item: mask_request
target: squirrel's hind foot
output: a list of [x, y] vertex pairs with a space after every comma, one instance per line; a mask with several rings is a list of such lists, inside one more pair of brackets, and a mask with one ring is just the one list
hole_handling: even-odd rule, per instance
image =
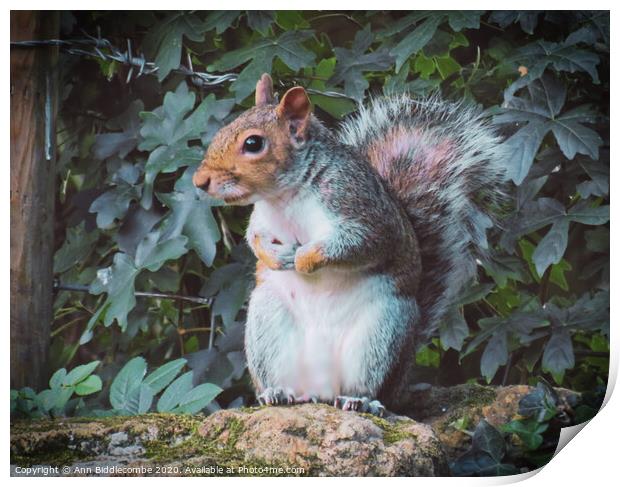
[[334, 407], [347, 411], [354, 411], [371, 414], [379, 417], [383, 417], [385, 413], [385, 407], [377, 400], [371, 400], [367, 397], [363, 397], [337, 396], [334, 401]]
[[257, 396], [258, 401], [260, 405], [292, 405], [296, 403], [294, 392], [292, 389], [279, 387], [267, 387], [262, 393]]

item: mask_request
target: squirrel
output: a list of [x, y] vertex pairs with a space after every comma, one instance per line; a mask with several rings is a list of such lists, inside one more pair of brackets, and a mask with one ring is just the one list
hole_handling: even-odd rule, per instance
[[291, 87], [277, 103], [270, 76], [264, 73], [256, 85], [255, 104], [216, 134], [193, 178], [194, 185], [230, 205], [254, 205], [245, 237], [257, 259], [256, 284], [249, 301], [245, 334], [245, 353], [259, 403], [269, 405], [324, 401], [342, 409], [381, 415], [386, 411], [403, 411], [415, 347], [435, 331], [465, 285], [476, 275], [476, 260], [486, 251], [486, 228], [492, 226], [492, 210], [502, 198], [505, 175], [501, 140], [477, 109], [443, 100], [437, 95], [417, 101], [406, 95], [377, 98], [349, 119], [334, 133], [316, 118], [304, 87]]

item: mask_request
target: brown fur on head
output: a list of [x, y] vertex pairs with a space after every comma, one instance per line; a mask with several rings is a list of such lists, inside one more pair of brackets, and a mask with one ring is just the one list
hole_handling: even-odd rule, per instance
[[215, 136], [208, 149], [204, 159], [193, 177], [194, 184], [208, 192], [213, 197], [238, 205], [250, 204], [277, 191], [277, 174], [289, 164], [291, 151], [305, 140], [312, 107], [305, 91], [301, 86], [289, 89], [279, 104], [275, 104], [272, 80], [268, 74], [263, 74], [257, 84], [255, 98], [256, 106], [244, 112], [234, 121], [220, 130]]

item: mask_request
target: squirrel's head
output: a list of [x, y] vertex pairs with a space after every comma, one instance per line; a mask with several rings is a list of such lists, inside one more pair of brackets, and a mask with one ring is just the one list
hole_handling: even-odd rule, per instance
[[272, 80], [268, 74], [263, 74], [256, 87], [255, 106], [242, 114], [234, 121], [220, 130], [213, 139], [200, 166], [194, 175], [193, 181], [196, 186], [206, 191], [212, 196], [234, 205], [246, 205], [278, 192], [278, 175], [290, 164], [291, 152], [303, 145], [307, 139], [312, 106], [303, 87], [295, 87], [288, 90], [278, 104], [274, 97]]

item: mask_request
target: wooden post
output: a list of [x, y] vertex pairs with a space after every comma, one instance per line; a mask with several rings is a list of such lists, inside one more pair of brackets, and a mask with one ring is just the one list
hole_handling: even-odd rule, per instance
[[[52, 317], [53, 278], [55, 174], [55, 129], [57, 78], [57, 47], [17, 48], [11, 47], [11, 70], [10, 197], [11, 219], [10, 227], [11, 293], [10, 302], [11, 388], [25, 387], [44, 388], [52, 371], [46, 369], [49, 348]], [[59, 30], [59, 12], [10, 11], [11, 41], [57, 38]]]

